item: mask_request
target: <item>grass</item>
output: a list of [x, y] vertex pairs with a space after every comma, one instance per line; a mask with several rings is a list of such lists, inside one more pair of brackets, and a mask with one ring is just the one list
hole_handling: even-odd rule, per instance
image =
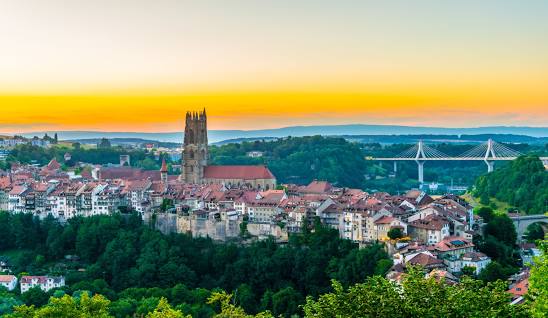
[[32, 250], [20, 249], [9, 249], [11, 250], [6, 250], [0, 251], [0, 256], [4, 256], [9, 258], [16, 257], [23, 253], [31, 251]]
[[[494, 212], [498, 214], [507, 214], [509, 209], [513, 207], [514, 206], [512, 206], [506, 202], [500, 201], [494, 198], [490, 198], [490, 202], [495, 204], [497, 209], [493, 209]], [[474, 209], [482, 207], [492, 207], [491, 204], [487, 205], [483, 204], [480, 203], [478, 198], [474, 197], [470, 192], [468, 192], [461, 196], [461, 197], [465, 199]]]

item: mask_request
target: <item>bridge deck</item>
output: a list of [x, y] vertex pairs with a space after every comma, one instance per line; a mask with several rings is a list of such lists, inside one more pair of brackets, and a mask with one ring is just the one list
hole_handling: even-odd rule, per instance
[[[443, 157], [439, 158], [419, 158], [420, 161], [482, 161], [485, 159], [482, 157]], [[370, 157], [366, 157], [366, 160], [387, 161], [415, 161], [417, 158], [407, 158], [389, 157], [383, 158], [385, 157], [378, 158]], [[513, 160], [517, 159], [517, 157], [491, 157], [487, 159], [490, 161], [506, 161]], [[543, 161], [548, 160], [548, 157], [539, 157]]]

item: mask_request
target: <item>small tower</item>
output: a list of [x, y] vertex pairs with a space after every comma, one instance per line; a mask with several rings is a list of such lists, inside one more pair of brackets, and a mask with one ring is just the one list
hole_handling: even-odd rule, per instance
[[160, 171], [161, 178], [161, 182], [164, 184], [167, 184], [168, 180], [168, 172], [167, 165], [165, 159], [162, 160], [162, 165]]
[[186, 183], [199, 184], [203, 183], [203, 176], [204, 168], [207, 166], [208, 156], [207, 118], [205, 109], [201, 112], [187, 112], [186, 115], [185, 126], [184, 143], [182, 168], [181, 181]]

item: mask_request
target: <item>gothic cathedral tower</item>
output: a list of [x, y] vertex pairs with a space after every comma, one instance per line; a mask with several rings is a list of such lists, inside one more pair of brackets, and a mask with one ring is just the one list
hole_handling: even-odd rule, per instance
[[182, 168], [181, 181], [187, 183], [199, 184], [203, 183], [203, 177], [204, 169], [207, 165], [208, 155], [207, 119], [205, 108], [204, 108], [203, 112], [186, 112], [186, 118], [184, 140], [184, 144]]

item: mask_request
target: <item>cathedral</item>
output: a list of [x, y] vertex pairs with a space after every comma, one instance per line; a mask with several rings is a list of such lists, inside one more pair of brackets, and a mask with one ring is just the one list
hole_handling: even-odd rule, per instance
[[195, 184], [222, 184], [228, 187], [241, 187], [245, 186], [257, 189], [266, 190], [276, 188], [276, 179], [269, 169], [265, 166], [236, 165], [226, 166], [208, 166], [208, 159], [207, 115], [205, 109], [201, 112], [187, 112], [186, 116], [185, 125], [183, 157], [181, 179], [182, 182]]

